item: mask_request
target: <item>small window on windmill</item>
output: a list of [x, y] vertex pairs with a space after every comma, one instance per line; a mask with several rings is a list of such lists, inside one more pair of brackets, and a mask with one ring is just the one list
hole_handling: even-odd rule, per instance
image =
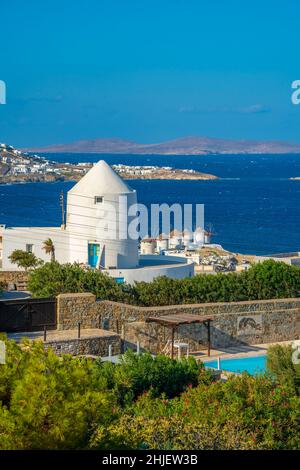
[[102, 204], [104, 199], [103, 196], [95, 196], [94, 201], [95, 204]]

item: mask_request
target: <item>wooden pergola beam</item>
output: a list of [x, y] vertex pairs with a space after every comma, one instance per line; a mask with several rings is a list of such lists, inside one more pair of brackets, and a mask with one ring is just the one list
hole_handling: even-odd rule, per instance
[[200, 323], [204, 324], [207, 329], [208, 352], [208, 356], [210, 356], [211, 346], [211, 325], [212, 317], [195, 315], [189, 314], [173, 314], [159, 317], [150, 317], [145, 320], [146, 323], [156, 323], [162, 326], [167, 327], [171, 329], [171, 356], [173, 360], [174, 354], [174, 334], [175, 330], [181, 325], [187, 325]]

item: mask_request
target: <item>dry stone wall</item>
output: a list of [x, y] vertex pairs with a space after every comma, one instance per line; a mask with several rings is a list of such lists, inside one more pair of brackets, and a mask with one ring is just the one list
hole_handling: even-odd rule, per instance
[[[169, 337], [169, 330], [153, 323], [145, 323], [146, 317], [173, 314], [190, 314], [212, 316], [213, 320], [211, 324], [211, 341], [214, 348], [230, 347], [239, 344], [255, 344], [298, 339], [300, 332], [300, 299], [287, 299], [256, 301], [183, 305], [178, 305], [162, 307], [140, 307], [107, 301], [97, 301], [93, 294], [87, 293], [83, 294], [62, 294], [57, 297], [58, 313], [58, 329], [71, 329], [76, 328], [79, 320], [82, 328], [103, 328], [121, 334], [128, 344], [133, 344], [139, 341], [142, 348], [155, 352], [161, 349], [161, 345], [165, 343]], [[207, 344], [207, 331], [205, 326], [200, 324], [179, 327], [177, 334], [178, 338], [189, 342], [193, 350], [204, 348]]]
[[4, 286], [6, 288], [11, 285], [17, 287], [18, 283], [27, 284], [28, 280], [28, 275], [29, 274], [24, 271], [0, 271], [0, 284]]
[[58, 355], [66, 354], [70, 354], [74, 356], [82, 355], [105, 356], [109, 356], [109, 345], [112, 349], [112, 355], [117, 355], [121, 353], [122, 349], [120, 336], [113, 334], [105, 336], [75, 339], [71, 339], [47, 341], [45, 344], [45, 348], [47, 349], [51, 348]]

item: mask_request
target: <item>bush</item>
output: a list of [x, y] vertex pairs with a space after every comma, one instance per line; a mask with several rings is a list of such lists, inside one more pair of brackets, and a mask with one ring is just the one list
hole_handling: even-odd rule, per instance
[[104, 273], [90, 269], [84, 269], [78, 264], [66, 264], [62, 265], [55, 261], [44, 264], [39, 268], [31, 272], [29, 276], [28, 288], [35, 297], [54, 297], [61, 293], [70, 293], [90, 292], [95, 294], [97, 298], [118, 301], [126, 301], [128, 297], [125, 288], [124, 290], [117, 284], [115, 280]]
[[294, 393], [300, 396], [300, 363], [297, 364], [293, 362], [292, 358], [295, 350], [292, 346], [288, 346], [274, 345], [268, 349], [267, 362], [267, 367], [270, 372], [274, 375], [277, 381], [281, 384], [285, 384], [293, 389]]
[[124, 284], [119, 284], [105, 273], [89, 269], [83, 269], [79, 264], [71, 264], [61, 265], [56, 262], [48, 263], [30, 272], [28, 287], [35, 297], [52, 297], [60, 293], [75, 292], [93, 292], [97, 298], [122, 302], [143, 306], [159, 306], [181, 304], [213, 302], [224, 302], [298, 297], [300, 293], [300, 268], [283, 263], [270, 260], [252, 266], [249, 270], [241, 273], [221, 273], [214, 275], [198, 275], [191, 278], [181, 279], [172, 279], [165, 277], [156, 278], [151, 283], [139, 282], [132, 286]]
[[205, 370], [203, 364], [197, 361], [192, 357], [188, 358], [184, 358], [180, 361], [174, 360], [162, 355], [154, 356], [148, 353], [138, 355], [129, 349], [124, 355], [120, 364], [114, 366], [110, 363], [100, 363], [99, 366], [101, 375], [105, 377], [108, 384], [115, 391], [121, 402], [129, 402], [136, 398], [145, 392], [150, 390], [151, 396], [156, 397], [163, 394], [168, 398], [172, 398], [179, 395], [190, 386], [196, 386], [201, 381], [207, 383], [211, 383], [211, 374]]
[[238, 377], [232, 377], [226, 382], [217, 382], [210, 385], [200, 384], [197, 388], [189, 389], [179, 397], [172, 400], [161, 398], [154, 399], [151, 395], [145, 394], [119, 417], [117, 421], [110, 424], [106, 430], [104, 441], [102, 429], [96, 430], [90, 442], [92, 448], [112, 447], [116, 448], [174, 450], [219, 450], [229, 449], [233, 450], [258, 449], [300, 449], [299, 402], [290, 388], [276, 385], [273, 380], [265, 376], [253, 377], [245, 374]]
[[193, 277], [180, 280], [175, 280], [164, 278], [157, 278], [152, 283], [141, 282], [136, 284], [133, 289], [133, 295], [136, 304], [145, 306], [160, 305], [181, 304], [213, 302], [224, 302], [250, 300], [259, 300], [277, 298], [281, 298], [298, 297], [300, 293], [300, 268], [295, 266], [290, 266], [284, 263], [269, 260], [262, 263], [255, 264], [248, 270], [241, 273], [219, 273], [215, 275], [198, 275]]
[[6, 364], [0, 366], [0, 449], [68, 449], [85, 447], [95, 425], [107, 424], [113, 417], [112, 409], [116, 400], [112, 392], [107, 391], [105, 381], [93, 374], [94, 368], [91, 362], [76, 359], [66, 356], [59, 358], [51, 350], [45, 351], [42, 343], [25, 341], [19, 346], [12, 341], [6, 341]]
[[139, 355], [128, 352], [121, 363], [115, 366], [110, 363], [99, 364], [86, 359], [77, 359], [67, 356], [58, 357], [50, 350], [45, 352], [43, 343], [24, 341], [19, 345], [2, 337], [6, 344], [6, 364], [0, 365], [0, 450], [15, 449], [113, 449], [138, 449], [145, 448], [169, 450], [224, 449], [300, 449], [300, 398], [295, 393], [293, 382], [274, 378], [268, 375], [252, 376], [245, 374], [231, 378], [226, 382], [212, 382], [211, 377], [195, 359], [176, 361], [161, 356]]

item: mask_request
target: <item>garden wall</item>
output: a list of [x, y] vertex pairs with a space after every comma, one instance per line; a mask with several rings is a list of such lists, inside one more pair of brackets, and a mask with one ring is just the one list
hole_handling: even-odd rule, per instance
[[29, 274], [24, 271], [0, 271], [0, 284], [4, 285], [6, 289], [10, 284], [16, 285], [14, 286], [18, 287], [18, 284], [26, 285], [28, 281], [28, 275]]
[[48, 341], [45, 343], [45, 349], [51, 348], [57, 355], [68, 354], [75, 356], [82, 355], [105, 356], [109, 356], [109, 347], [111, 346], [112, 355], [119, 355], [122, 351], [122, 344], [120, 336], [112, 333], [107, 335], [99, 334], [99, 336], [84, 337], [79, 339], [57, 339]]
[[[281, 299], [257, 301], [165, 306], [167, 307], [139, 307], [108, 301], [96, 301], [95, 295], [88, 293], [83, 294], [62, 294], [57, 297], [57, 309], [58, 329], [71, 329], [76, 328], [79, 320], [82, 328], [103, 328], [121, 334], [127, 343], [135, 343], [138, 339], [142, 347], [153, 352], [158, 352], [169, 337], [169, 331], [158, 325], [145, 323], [146, 317], [185, 313], [198, 315], [213, 316], [211, 327], [211, 339], [213, 348], [229, 347], [239, 344], [255, 344], [291, 340], [299, 338], [300, 330], [300, 299]], [[187, 326], [183, 326], [178, 329], [178, 337], [189, 342], [192, 349], [196, 350], [205, 347], [207, 343], [207, 332], [204, 325], [195, 324]]]

